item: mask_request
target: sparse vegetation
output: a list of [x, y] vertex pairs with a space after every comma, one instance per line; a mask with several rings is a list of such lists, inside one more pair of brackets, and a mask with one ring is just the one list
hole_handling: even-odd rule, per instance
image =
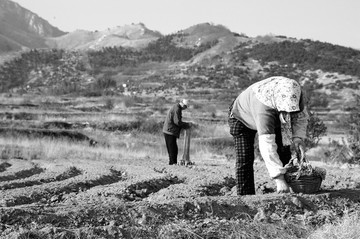
[[356, 95], [356, 103], [357, 107], [353, 110], [348, 121], [348, 123], [350, 127], [350, 134], [348, 138], [349, 143], [349, 147], [353, 153], [353, 157], [351, 161], [360, 164], [360, 95]]
[[309, 111], [310, 117], [307, 128], [305, 143], [308, 148], [311, 148], [316, 147], [321, 139], [321, 137], [326, 135], [327, 128], [323, 121], [318, 117], [317, 118], [316, 114], [310, 111], [310, 113]]
[[[30, 50], [0, 66], [0, 91], [3, 92], [0, 107], [0, 188], [2, 192], [0, 203], [0, 238], [7, 238], [325, 238], [344, 234], [338, 227], [345, 227], [350, 238], [360, 218], [353, 213], [360, 210], [358, 191], [359, 171], [355, 166], [350, 170], [325, 164], [328, 174], [318, 195], [292, 194], [276, 195], [274, 183], [267, 175], [264, 163], [257, 156], [254, 165], [257, 196], [236, 197], [233, 140], [229, 134], [226, 119], [228, 105], [247, 86], [268, 76], [281, 75], [296, 79], [303, 84], [310, 102], [311, 119], [307, 132], [307, 148], [323, 147], [326, 153], [342, 152], [347, 157], [343, 160], [338, 157], [328, 163], [358, 163], [360, 151], [359, 140], [359, 96], [356, 103], [347, 98], [349, 104], [343, 105], [343, 92], [355, 92], [359, 86], [360, 53], [356, 50], [308, 40], [299, 41], [279, 35], [275, 43], [271, 36], [253, 39], [230, 32], [231, 37], [241, 37], [243, 42], [234, 49], [227, 48], [225, 40], [217, 41], [215, 36], [201, 38], [180, 32], [157, 39], [141, 49], [111, 47], [83, 52], [56, 50]], [[184, 97], [191, 99], [191, 108], [183, 114], [184, 120], [193, 122], [190, 156], [195, 165], [186, 166], [169, 166], [162, 128], [165, 115], [170, 105]], [[321, 143], [329, 127], [350, 132], [347, 142]], [[318, 111], [332, 110], [336, 108], [348, 115], [332, 117]], [[178, 139], [180, 160], [183, 147], [183, 135]], [[202, 25], [204, 32], [213, 26]], [[317, 161], [326, 161], [319, 154]]]
[[350, 215], [348, 214], [346, 215], [341, 219], [334, 223], [330, 223], [323, 226], [318, 229], [308, 237], [310, 239], [355, 239], [359, 237], [358, 229], [360, 225], [360, 220], [359, 215], [358, 213], [354, 213]]
[[217, 43], [216, 41], [207, 43], [196, 47], [190, 47], [186, 48], [177, 46], [174, 41], [175, 38], [181, 38], [182, 34], [172, 34], [160, 38], [157, 40], [151, 43], [143, 50], [135, 50], [122, 47], [106, 47], [99, 51], [90, 51], [88, 54], [89, 58], [89, 62], [93, 69], [98, 69], [103, 67], [107, 67], [136, 66], [143, 63], [155, 61], [156, 62], [168, 61], [172, 62], [177, 61], [187, 61], [197, 54], [202, 52], [208, 49]]
[[[253, 58], [260, 61], [264, 64], [271, 62], [277, 62], [281, 65], [291, 65], [296, 64], [299, 69], [303, 70], [308, 69], [315, 70], [319, 69], [330, 72], [337, 72], [344, 74], [356, 76], [360, 77], [360, 65], [358, 61], [360, 55], [359, 51], [353, 49], [321, 42], [308, 40], [297, 42], [289, 41], [285, 41], [270, 43], [267, 44], [263, 43], [257, 44], [250, 48], [241, 48], [235, 53], [241, 55], [245, 55], [249, 58]], [[289, 72], [291, 74], [291, 66]]]
[[360, 121], [358, 105], [359, 105], [359, 95], [355, 95], [356, 103], [357, 107], [352, 110], [349, 115], [342, 116], [339, 120], [342, 123], [338, 124], [345, 129], [348, 133], [343, 136], [341, 140], [336, 140], [332, 139], [328, 145], [328, 150], [326, 151], [326, 155], [329, 159], [329, 161], [350, 164], [360, 164], [360, 147], [359, 140], [360, 130], [359, 123]]

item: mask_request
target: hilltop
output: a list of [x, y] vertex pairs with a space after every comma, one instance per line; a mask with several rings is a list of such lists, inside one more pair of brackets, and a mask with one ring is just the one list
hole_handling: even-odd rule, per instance
[[140, 23], [138, 24], [134, 24], [109, 28], [105, 30], [92, 32], [93, 31], [78, 30], [67, 34], [60, 37], [48, 39], [48, 44], [50, 47], [71, 50], [98, 50], [104, 47], [113, 47], [120, 46], [125, 47], [140, 48], [144, 47], [149, 43], [157, 39], [162, 36], [161, 33], [155, 31], [149, 30], [144, 24]]

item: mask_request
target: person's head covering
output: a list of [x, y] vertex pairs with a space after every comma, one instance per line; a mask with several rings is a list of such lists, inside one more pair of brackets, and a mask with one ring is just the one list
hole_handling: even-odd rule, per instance
[[189, 101], [186, 99], [182, 99], [180, 102], [181, 105], [187, 107], [189, 106]]
[[275, 109], [280, 112], [279, 117], [281, 124], [282, 141], [283, 145], [291, 145], [292, 141], [292, 131], [291, 118], [290, 113], [299, 111], [304, 107], [300, 107], [301, 97], [301, 87], [299, 83], [295, 80], [284, 77], [272, 77], [256, 83], [251, 87], [255, 93], [256, 98], [262, 103], [269, 107]]
[[293, 112], [300, 111], [301, 86], [298, 82], [292, 79], [287, 78], [283, 77], [272, 77], [258, 82], [253, 85], [252, 88], [255, 93], [257, 99], [262, 103], [270, 107], [279, 111], [289, 112]]

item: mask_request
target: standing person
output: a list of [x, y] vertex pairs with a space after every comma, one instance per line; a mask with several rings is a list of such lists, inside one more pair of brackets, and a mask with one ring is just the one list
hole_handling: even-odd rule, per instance
[[177, 157], [178, 153], [177, 138], [179, 138], [181, 129], [186, 129], [190, 128], [190, 123], [184, 122], [182, 120], [182, 111], [188, 108], [188, 100], [184, 99], [177, 103], [170, 108], [167, 114], [163, 127], [163, 131], [165, 139], [167, 149], [169, 157], [169, 165], [177, 164]]
[[308, 119], [308, 114], [304, 104], [305, 98], [300, 85], [297, 81], [284, 77], [279, 76], [277, 77], [271, 77], [255, 83], [250, 86], [245, 90], [235, 99], [230, 107], [229, 118], [230, 133], [234, 139], [236, 155], [236, 165], [237, 195], [255, 194], [253, 163], [254, 163], [254, 142], [255, 134], [258, 133], [259, 145], [260, 153], [264, 161], [270, 176], [275, 181], [278, 193], [283, 193], [291, 191], [284, 178], [286, 170], [283, 166], [291, 160], [291, 153], [290, 146], [292, 145], [298, 155], [304, 155], [304, 144], [303, 140], [306, 136], [306, 130]]

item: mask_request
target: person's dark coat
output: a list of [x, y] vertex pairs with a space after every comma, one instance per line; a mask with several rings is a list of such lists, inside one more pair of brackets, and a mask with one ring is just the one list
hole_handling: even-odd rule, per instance
[[189, 124], [185, 122], [182, 121], [182, 111], [181, 107], [179, 103], [177, 103], [169, 109], [163, 127], [163, 133], [176, 136], [178, 138], [179, 138], [181, 129], [185, 129], [189, 128]]

